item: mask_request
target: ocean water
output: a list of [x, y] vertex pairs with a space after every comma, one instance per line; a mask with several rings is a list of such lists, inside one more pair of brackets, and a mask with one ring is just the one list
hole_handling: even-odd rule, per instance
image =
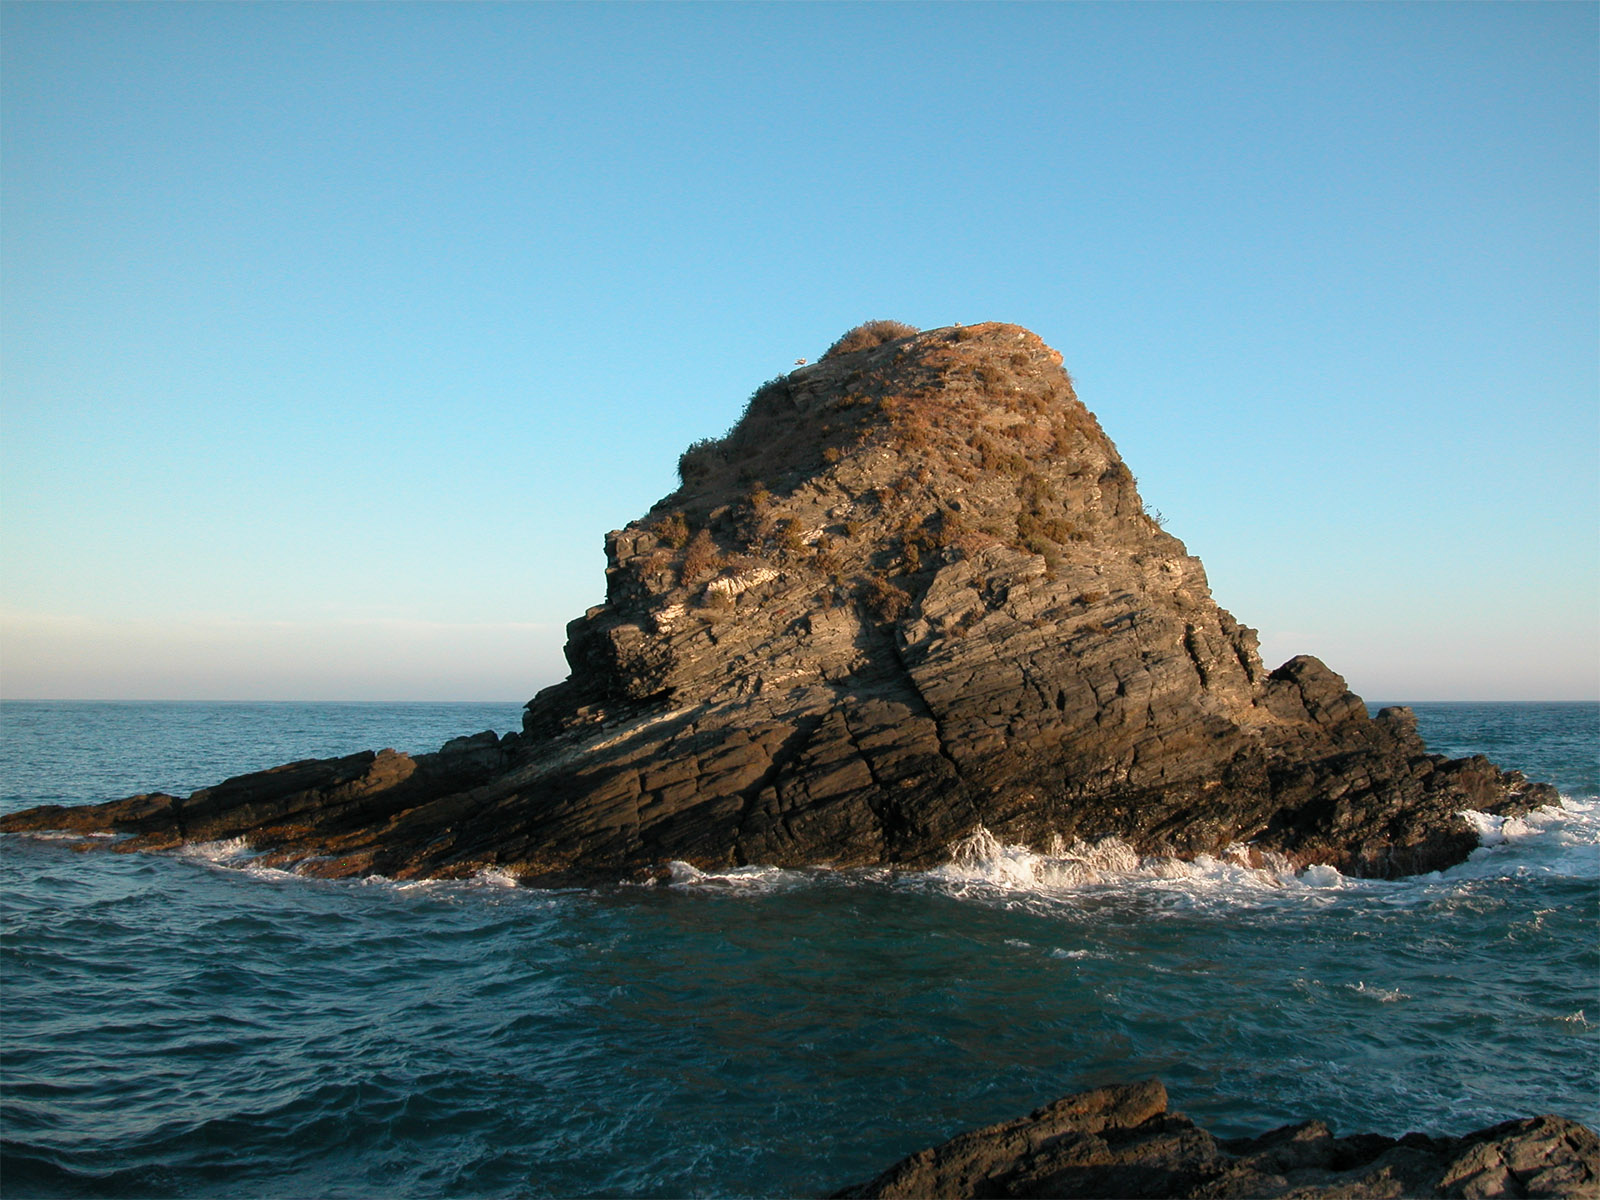
[[[1159, 1075], [1177, 1107], [1221, 1134], [1251, 1133], [1317, 1115], [1344, 1132], [1466, 1131], [1504, 1118], [1554, 1110], [1600, 1126], [1600, 710], [1593, 704], [1416, 705], [1422, 734], [1442, 753], [1480, 752], [1558, 784], [1564, 804], [1517, 821], [1480, 820], [1486, 846], [1453, 871], [1391, 883], [1248, 869], [1233, 861], [1142, 861], [1114, 844], [1044, 858], [976, 835], [941, 869], [924, 873], [745, 870], [709, 877], [684, 867], [670, 886], [533, 891], [490, 877], [462, 883], [327, 882], [254, 867], [238, 846], [212, 845], [163, 856], [74, 851], [62, 840], [0, 838], [0, 1190], [7, 1196], [290, 1197], [807, 1196], [868, 1177], [910, 1151], [1091, 1085]], [[431, 749], [455, 734], [518, 726], [518, 705], [0, 704], [0, 806], [92, 801], [153, 789], [186, 792], [248, 769], [368, 748]]]

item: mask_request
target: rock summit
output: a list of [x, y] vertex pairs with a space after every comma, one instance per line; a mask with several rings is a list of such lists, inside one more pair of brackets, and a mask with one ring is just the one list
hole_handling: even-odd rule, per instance
[[1242, 856], [1389, 877], [1458, 863], [1479, 843], [1463, 810], [1510, 814], [1557, 800], [1554, 790], [1478, 758], [1450, 761], [1426, 751], [1408, 709], [1386, 708], [1374, 718], [1338, 675], [1310, 656], [1266, 670], [1254, 634], [1213, 601], [1201, 563], [1142, 506], [1133, 475], [1076, 393], [1059, 355], [1028, 330], [999, 322], [926, 331], [877, 321], [852, 332], [819, 360], [761, 386], [727, 436], [694, 444], [680, 458], [681, 487], [606, 542], [606, 601], [568, 625], [569, 678], [530, 701], [521, 732], [459, 737], [432, 754], [370, 753], [289, 764], [179, 797], [155, 794], [77, 808], [40, 807], [0, 818], [0, 829], [122, 833], [122, 849], [241, 837], [273, 863], [324, 876], [459, 877], [493, 869], [534, 885], [654, 877], [678, 860], [709, 871], [756, 863], [789, 866], [934, 865], [977, 831], [1048, 854], [1115, 836], [1139, 854]]

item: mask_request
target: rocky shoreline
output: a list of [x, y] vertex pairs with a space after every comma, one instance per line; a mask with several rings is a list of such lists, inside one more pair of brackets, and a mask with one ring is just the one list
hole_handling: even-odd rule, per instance
[[189, 842], [242, 838], [269, 863], [320, 876], [466, 877], [489, 869], [537, 886], [661, 877], [675, 860], [710, 871], [750, 864], [928, 867], [979, 828], [1047, 855], [1115, 836], [1140, 854], [1223, 854], [1384, 877], [1457, 864], [1478, 844], [1463, 809], [1511, 815], [1558, 800], [1555, 791], [1478, 757], [1451, 761], [1428, 752], [1407, 709], [1369, 714], [1336, 673], [1309, 656], [1266, 670], [1253, 632], [1214, 602], [1201, 564], [1143, 508], [1132, 473], [1075, 392], [1058, 354], [1026, 329], [997, 323], [924, 332], [875, 322], [852, 332], [819, 361], [759, 387], [733, 430], [690, 447], [679, 462], [682, 487], [607, 541], [606, 600], [568, 626], [569, 678], [530, 701], [521, 732], [456, 738], [432, 754], [371, 753], [287, 764], [180, 797], [154, 793], [82, 808], [40, 807], [0, 818], [0, 830], [122, 834], [116, 849], [163, 849]]
[[1026, 1117], [971, 1131], [909, 1156], [872, 1179], [834, 1193], [836, 1198], [951, 1200], [1010, 1197], [1103, 1198], [1204, 1198], [1208, 1200], [1296, 1200], [1320, 1196], [1356, 1200], [1401, 1197], [1594, 1197], [1600, 1194], [1600, 1136], [1585, 1126], [1553, 1114], [1506, 1122], [1458, 1137], [1411, 1133], [1397, 1139], [1369, 1133], [1337, 1137], [1320, 1120], [1292, 1124], [1253, 1138], [1219, 1139], [1170, 1109], [1163, 1084], [1150, 1080], [1081, 1092], [1042, 1107]]

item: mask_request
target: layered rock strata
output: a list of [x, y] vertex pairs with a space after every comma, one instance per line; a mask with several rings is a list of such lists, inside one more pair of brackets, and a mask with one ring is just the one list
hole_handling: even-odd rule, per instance
[[674, 859], [698, 866], [932, 864], [977, 827], [1044, 852], [1115, 835], [1145, 854], [1243, 853], [1388, 877], [1457, 863], [1478, 843], [1463, 809], [1510, 814], [1557, 800], [1554, 791], [1478, 758], [1450, 761], [1427, 752], [1406, 709], [1369, 714], [1339, 676], [1309, 656], [1266, 671], [1253, 633], [1213, 601], [1202, 565], [1143, 508], [1132, 474], [1076, 393], [1057, 353], [1019, 326], [987, 324], [863, 341], [761, 387], [729, 435], [693, 445], [680, 460], [681, 488], [606, 542], [606, 601], [568, 626], [569, 678], [530, 701], [520, 733], [459, 738], [431, 755], [383, 753], [297, 763], [180, 797], [154, 794], [78, 809], [41, 808], [3, 818], [0, 829], [123, 833], [125, 848], [165, 848], [184, 841], [243, 838], [276, 861], [314, 874], [458, 877], [493, 868], [533, 884], [650, 875]]
[[1169, 1107], [1165, 1088], [1153, 1080], [1097, 1089], [1061, 1099], [1023, 1118], [964, 1133], [938, 1146], [911, 1155], [873, 1179], [835, 1193], [840, 1198], [955, 1200], [980, 1197], [1201, 1198], [1208, 1200], [1338, 1197], [1349, 1200], [1401, 1197], [1593, 1197], [1600, 1194], [1600, 1136], [1582, 1124], [1553, 1115], [1510, 1121], [1460, 1137], [1410, 1133], [1399, 1139], [1370, 1134], [1336, 1137], [1320, 1120], [1293, 1124], [1254, 1138], [1218, 1139]]

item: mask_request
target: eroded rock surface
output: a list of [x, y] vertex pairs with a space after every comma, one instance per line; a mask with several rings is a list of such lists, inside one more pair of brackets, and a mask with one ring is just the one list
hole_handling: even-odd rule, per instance
[[240, 836], [278, 862], [323, 875], [460, 876], [491, 868], [539, 883], [652, 875], [673, 859], [698, 866], [932, 864], [975, 828], [1043, 850], [1116, 835], [1142, 854], [1244, 853], [1386, 877], [1458, 863], [1478, 843], [1461, 810], [1514, 814], [1557, 799], [1553, 790], [1479, 758], [1449, 761], [1427, 752], [1406, 709], [1369, 716], [1338, 675], [1308, 656], [1266, 671], [1253, 633], [1213, 602], [1201, 563], [1144, 511], [1130, 471], [1077, 395], [1057, 353], [1024, 328], [988, 324], [928, 331], [826, 358], [761, 387], [730, 434], [684, 452], [681, 488], [607, 542], [607, 600], [568, 626], [569, 678], [530, 701], [521, 733], [464, 738], [417, 758], [387, 753], [292, 765], [230, 781], [185, 799], [155, 795], [73, 810], [37, 809], [0, 819], [0, 829], [120, 832], [131, 849]]
[[985, 1197], [1252, 1198], [1263, 1200], [1333, 1197], [1355, 1200], [1402, 1197], [1594, 1197], [1600, 1194], [1600, 1138], [1586, 1126], [1552, 1115], [1507, 1122], [1459, 1137], [1410, 1133], [1399, 1139], [1370, 1134], [1337, 1137], [1319, 1120], [1290, 1125], [1255, 1138], [1219, 1139], [1169, 1109], [1166, 1091], [1157, 1080], [1091, 1090], [1061, 1099], [1022, 1118], [971, 1131], [906, 1158], [870, 1181], [839, 1191], [837, 1197], [936, 1200]]

